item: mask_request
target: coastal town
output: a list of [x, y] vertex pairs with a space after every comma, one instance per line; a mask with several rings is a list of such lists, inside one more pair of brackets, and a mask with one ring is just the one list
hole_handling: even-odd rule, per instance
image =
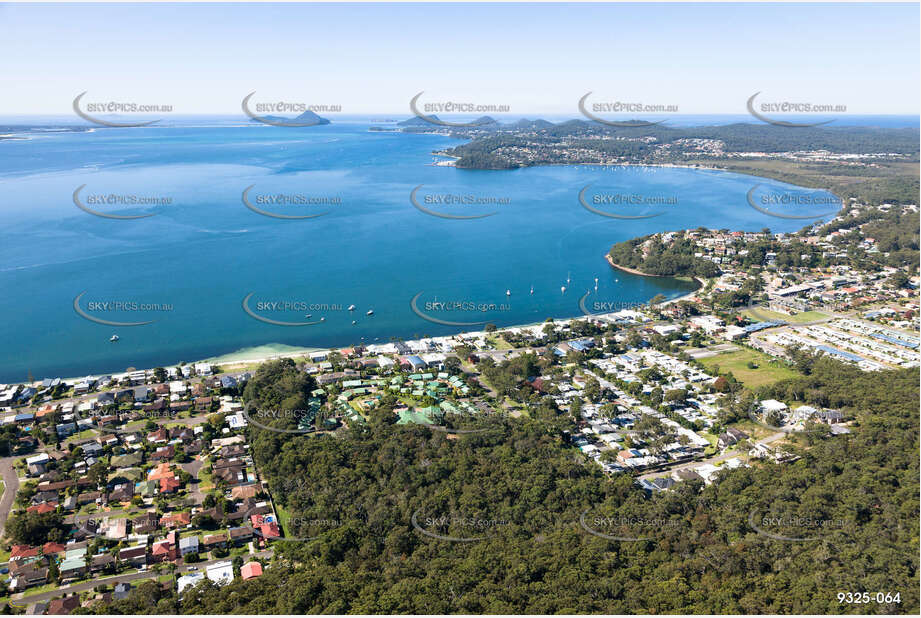
[[[386, 402], [396, 424], [425, 425], [454, 437], [490, 430], [496, 419], [564, 419], [560, 436], [587, 466], [597, 466], [610, 475], [632, 475], [637, 492], [671, 491], [677, 483], [717, 483], [723, 470], [797, 460], [797, 436], [808, 432], [832, 439], [856, 430], [852, 417], [838, 409], [758, 395], [760, 388], [796, 374], [801, 355], [830, 356], [868, 372], [919, 366], [919, 278], [907, 268], [881, 263], [890, 253], [867, 234], [866, 206], [854, 203], [831, 223], [807, 228], [799, 235], [700, 229], [655, 234], [634, 247], [645, 254], [689, 242], [695, 263], [706, 261], [715, 268], [694, 293], [672, 302], [652, 301], [613, 311], [587, 312], [593, 298], [581, 297], [575, 317], [522, 326], [487, 326], [476, 332], [287, 354], [317, 386], [287, 432], [309, 435], [334, 434], [365, 423]], [[70, 379], [54, 377], [0, 386], [0, 440], [3, 487], [0, 516], [5, 604], [18, 613], [61, 614], [127, 597], [142, 582], [149, 581], [180, 594], [206, 580], [217, 585], [260, 577], [273, 563], [275, 545], [299, 538], [284, 504], [251, 457], [251, 428], [266, 423], [261, 411], [247, 409], [244, 390], [261, 365], [255, 360], [225, 363], [202, 362]], [[916, 216], [918, 207], [883, 205], [875, 210]]]

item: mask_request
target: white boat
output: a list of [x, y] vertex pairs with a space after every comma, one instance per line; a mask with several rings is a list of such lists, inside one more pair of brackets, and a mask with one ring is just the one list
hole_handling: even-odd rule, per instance
[[348, 307], [348, 311], [354, 311], [356, 307], [355, 306], [354, 304], [353, 304]]
[[352, 326], [353, 325], [357, 324], [357, 321], [353, 320], [352, 322]]
[[371, 316], [374, 315], [374, 311], [372, 310], [368, 310], [366, 313], [367, 316]]
[[566, 289], [566, 286], [561, 286], [561, 293], [565, 293]]
[[326, 321], [325, 320], [325, 317], [321, 317], [320, 320], [322, 322]]
[[312, 314], [306, 314], [305, 317], [306, 319], [310, 319], [312, 316]]
[[506, 291], [506, 296], [510, 296], [511, 294], [510, 290], [508, 288]]
[[534, 291], [533, 284], [530, 289], [530, 294], [532, 294], [533, 296]]
[[115, 342], [119, 341], [120, 338], [119, 337], [117, 334], [113, 334], [110, 338], [109, 342]]

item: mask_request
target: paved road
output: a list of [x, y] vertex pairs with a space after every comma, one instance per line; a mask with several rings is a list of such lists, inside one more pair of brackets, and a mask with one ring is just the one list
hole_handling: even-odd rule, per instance
[[[70, 594], [89, 590], [100, 584], [111, 584], [156, 578], [169, 572], [158, 573], [147, 571], [136, 573], [99, 578], [66, 586], [60, 587], [54, 590], [30, 596], [23, 600], [22, 593], [14, 594], [11, 598], [13, 602], [21, 607], [47, 601]], [[182, 565], [175, 572], [180, 575], [195, 570], [203, 572], [207, 566], [219, 562], [232, 559], [228, 557], [200, 562], [193, 565]], [[248, 560], [258, 557], [266, 558], [272, 556], [273, 550], [269, 549], [246, 556]]]
[[4, 531], [4, 527], [13, 506], [14, 500], [19, 487], [19, 479], [12, 464], [21, 457], [7, 457], [0, 460], [0, 471], [4, 484], [4, 489], [2, 497], [0, 500], [0, 532]]
[[194, 500], [197, 505], [201, 505], [204, 499], [204, 495], [200, 488], [201, 484], [198, 474], [205, 464], [201, 459], [197, 458], [187, 463], [180, 464], [180, 468], [191, 475], [194, 480], [189, 483], [189, 496]]

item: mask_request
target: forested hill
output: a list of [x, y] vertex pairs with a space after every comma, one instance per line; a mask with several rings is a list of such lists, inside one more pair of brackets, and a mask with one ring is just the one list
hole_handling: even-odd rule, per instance
[[670, 243], [663, 243], [659, 235], [646, 236], [625, 241], [615, 244], [609, 252], [610, 257], [614, 264], [637, 270], [649, 275], [670, 276], [698, 276], [703, 278], [718, 276], [720, 271], [717, 265], [710, 261], [694, 256], [696, 249], [694, 243], [685, 237], [682, 232], [676, 232], [677, 237]]
[[[217, 588], [207, 580], [177, 599], [174, 593], [145, 583], [127, 600], [95, 608], [102, 613], [564, 613], [918, 613], [918, 451], [918, 369], [869, 373], [827, 359], [803, 361], [805, 376], [773, 385], [771, 394], [841, 408], [858, 419], [851, 435], [829, 437], [816, 433], [793, 449], [801, 458], [788, 464], [761, 464], [726, 472], [710, 487], [690, 480], [648, 499], [627, 474], [608, 478], [564, 442], [553, 420], [492, 420], [494, 431], [452, 437], [417, 425], [395, 425], [388, 408], [378, 410], [367, 427], [328, 435], [301, 436], [269, 432], [252, 426], [252, 454], [275, 499], [291, 517], [286, 536], [319, 536], [313, 541], [272, 544], [283, 559], [270, 565], [262, 577]], [[308, 385], [289, 360], [264, 364], [246, 395], [258, 401], [296, 401]], [[846, 591], [899, 592], [901, 604], [840, 605], [836, 595]], [[774, 520], [811, 523], [770, 536]], [[324, 531], [309, 528], [318, 522], [335, 523]]]
[[[710, 139], [723, 141], [727, 150], [772, 153], [806, 150], [825, 150], [835, 153], [880, 153], [901, 154], [917, 160], [919, 153], [918, 129], [914, 128], [891, 128], [856, 126], [835, 126], [803, 127], [791, 132], [789, 128], [756, 122], [694, 127], [680, 127], [663, 124], [637, 127], [609, 126], [586, 120], [572, 120], [556, 124], [545, 122], [506, 125], [498, 124], [490, 126], [496, 134], [488, 136], [502, 141], [515, 139], [515, 132], [526, 130], [537, 134], [525, 136], [532, 139], [579, 138], [606, 138], [624, 141], [650, 137], [660, 144], [692, 139]], [[455, 149], [461, 154], [472, 154], [480, 149], [481, 142], [475, 141]], [[479, 138], [484, 130], [478, 126], [468, 130], [456, 129], [456, 134], [474, 133]], [[443, 127], [414, 120], [413, 123], [436, 131]]]

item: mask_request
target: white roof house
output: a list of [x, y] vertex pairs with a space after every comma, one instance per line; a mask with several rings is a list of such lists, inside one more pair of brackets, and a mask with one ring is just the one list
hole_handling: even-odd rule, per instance
[[239, 412], [226, 418], [227, 421], [231, 429], [238, 429], [246, 427], [248, 423], [243, 413]]
[[194, 572], [179, 577], [177, 580], [177, 584], [178, 592], [181, 594], [184, 589], [195, 585], [204, 579], [204, 575], [199, 572]]
[[783, 412], [787, 410], [787, 406], [783, 403], [772, 399], [767, 400], [762, 400], [760, 403], [762, 411], [767, 413], [772, 412]]
[[195, 366], [195, 371], [197, 375], [202, 376], [208, 376], [212, 374], [212, 366], [207, 363], [196, 363]]
[[26, 459], [26, 465], [41, 464], [46, 463], [51, 460], [47, 453], [41, 453], [41, 454], [30, 457]]
[[694, 469], [694, 471], [704, 479], [705, 484], [709, 485], [713, 482], [715, 475], [719, 472], [719, 468], [711, 464], [704, 464]]
[[207, 567], [207, 577], [212, 581], [219, 585], [231, 583], [234, 577], [232, 562], [228, 561], [222, 561]]

